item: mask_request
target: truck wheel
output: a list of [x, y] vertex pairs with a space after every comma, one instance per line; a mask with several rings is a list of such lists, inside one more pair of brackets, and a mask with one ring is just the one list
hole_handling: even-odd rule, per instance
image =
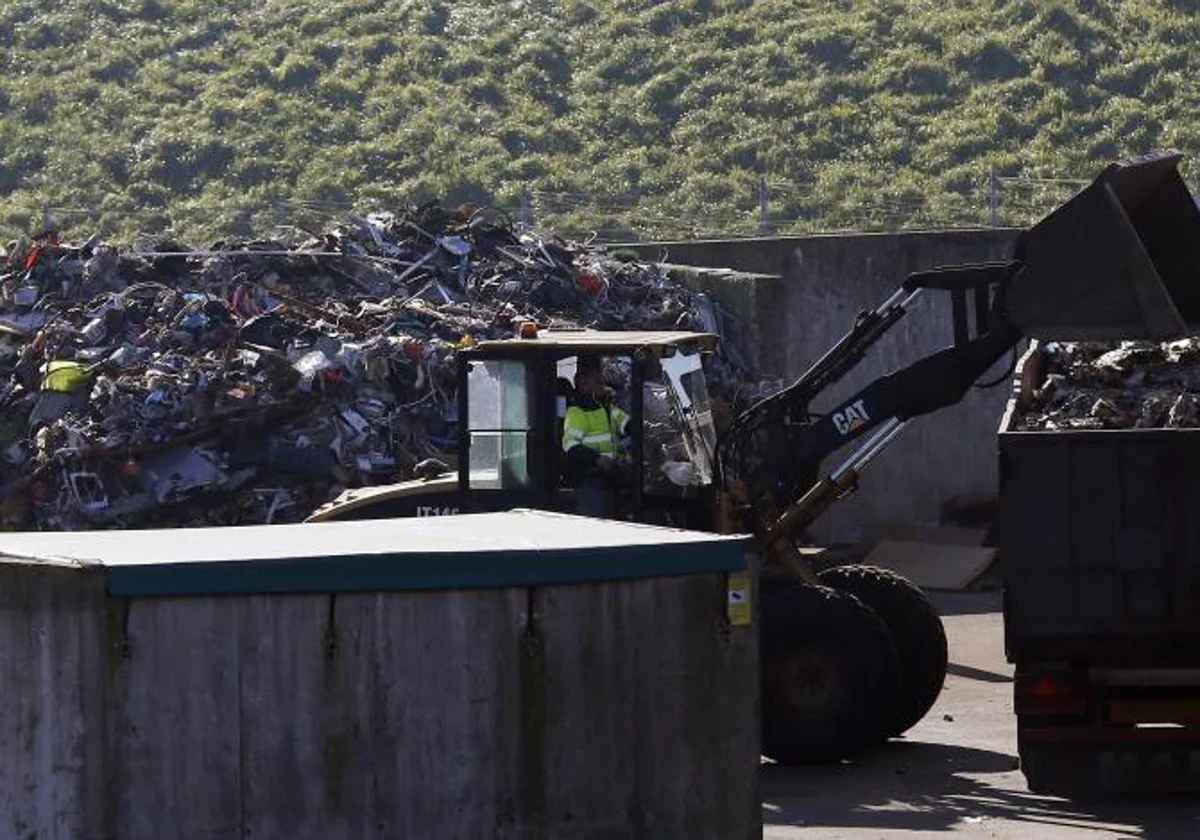
[[1022, 746], [1019, 750], [1019, 764], [1028, 789], [1032, 793], [1040, 795], [1055, 796], [1071, 795], [1076, 792], [1068, 787], [1068, 783], [1063, 777], [1048, 770], [1044, 748]]
[[799, 584], [775, 589], [762, 595], [760, 648], [761, 652], [762, 754], [784, 765], [829, 762], [845, 758], [882, 739], [882, 729], [888, 718], [889, 700], [899, 686], [899, 662], [889, 634], [882, 620], [856, 598], [822, 586]]
[[1025, 737], [1026, 724], [1018, 717], [1018, 754], [1020, 767], [1030, 793], [1048, 796], [1085, 798], [1101, 792], [1093, 780], [1094, 768], [1086, 759], [1085, 753], [1071, 743], [1030, 744]]
[[899, 736], [920, 721], [930, 709], [942, 690], [948, 665], [948, 647], [944, 626], [934, 606], [919, 588], [900, 575], [888, 570], [871, 566], [849, 565], [826, 570], [818, 575], [821, 584], [855, 596], [874, 611], [889, 628], [900, 662], [901, 684], [890, 715], [886, 738]]

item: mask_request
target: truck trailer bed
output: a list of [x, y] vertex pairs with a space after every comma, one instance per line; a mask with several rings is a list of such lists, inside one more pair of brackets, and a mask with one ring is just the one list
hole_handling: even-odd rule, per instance
[[1041, 380], [1042, 347], [1035, 343], [1019, 365], [1016, 388], [999, 433], [1001, 524], [1006, 656], [1015, 665], [1014, 700], [1022, 768], [1032, 789], [1050, 793], [1200, 791], [1200, 428], [1141, 428], [1018, 431], [1018, 415]]

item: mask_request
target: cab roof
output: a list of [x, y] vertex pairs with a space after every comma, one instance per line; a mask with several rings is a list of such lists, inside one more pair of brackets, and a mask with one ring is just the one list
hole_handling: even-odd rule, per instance
[[536, 338], [515, 338], [480, 342], [474, 349], [475, 353], [485, 356], [511, 356], [523, 353], [556, 353], [562, 351], [608, 353], [632, 353], [640, 350], [662, 355], [671, 350], [688, 348], [694, 346], [703, 351], [711, 351], [716, 347], [718, 336], [711, 333], [683, 331], [606, 331], [583, 329], [539, 330]]

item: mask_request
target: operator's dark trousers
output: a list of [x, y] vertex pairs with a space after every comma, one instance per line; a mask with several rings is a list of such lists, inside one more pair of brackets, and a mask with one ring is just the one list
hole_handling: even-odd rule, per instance
[[576, 493], [576, 512], [580, 515], [601, 518], [615, 518], [617, 511], [617, 502], [620, 494], [628, 492], [632, 484], [632, 468], [627, 462], [616, 461], [607, 473], [597, 469], [591, 470], [578, 487]]

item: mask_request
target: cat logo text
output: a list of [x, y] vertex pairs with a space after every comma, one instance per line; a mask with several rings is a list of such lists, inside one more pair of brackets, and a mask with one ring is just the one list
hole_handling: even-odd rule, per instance
[[846, 436], [861, 426], [870, 419], [862, 400], [858, 400], [845, 408], [832, 414], [834, 424], [841, 436]]

